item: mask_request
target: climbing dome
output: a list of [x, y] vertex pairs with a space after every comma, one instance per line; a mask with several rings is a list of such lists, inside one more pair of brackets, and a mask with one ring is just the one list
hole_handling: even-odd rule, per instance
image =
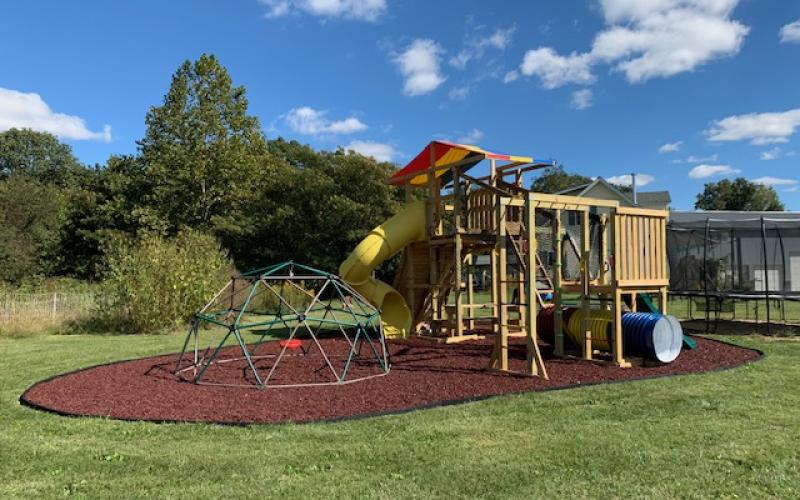
[[381, 324], [380, 312], [357, 292], [335, 275], [293, 262], [284, 263], [234, 276], [194, 318], [175, 366], [175, 375], [184, 380], [199, 384], [258, 387], [262, 388], [344, 384], [384, 375], [389, 372], [389, 356]]

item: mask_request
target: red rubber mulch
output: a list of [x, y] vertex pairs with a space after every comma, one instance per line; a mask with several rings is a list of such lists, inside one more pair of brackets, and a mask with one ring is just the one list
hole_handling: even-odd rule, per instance
[[[557, 359], [545, 356], [550, 380], [511, 375], [485, 370], [491, 348], [488, 341], [446, 345], [419, 340], [388, 342], [392, 358], [391, 372], [386, 376], [343, 385], [265, 389], [197, 385], [175, 379], [173, 372], [176, 355], [172, 354], [98, 366], [62, 375], [37, 383], [19, 398], [23, 404], [65, 415], [100, 416], [126, 420], [177, 421], [197, 421], [236, 424], [321, 421], [401, 412], [413, 409], [481, 399], [496, 395], [563, 388], [636, 379], [719, 370], [734, 367], [758, 359], [762, 354], [757, 351], [697, 337], [697, 350], [684, 350], [676, 361], [669, 365], [640, 366], [624, 369], [572, 359]], [[521, 345], [511, 345], [510, 367], [521, 370], [524, 363], [524, 350]], [[227, 371], [227, 381], [240, 382], [248, 376], [241, 366]], [[309, 366], [298, 364], [298, 370], [307, 370]], [[293, 380], [292, 373], [287, 373], [287, 380]]]

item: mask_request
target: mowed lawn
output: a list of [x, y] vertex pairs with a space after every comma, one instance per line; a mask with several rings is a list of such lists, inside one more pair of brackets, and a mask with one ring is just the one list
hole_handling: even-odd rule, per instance
[[220, 497], [358, 498], [711, 497], [765, 497], [797, 498], [800, 494], [800, 340], [775, 340], [753, 337], [720, 337], [765, 351], [768, 356], [754, 364], [723, 372], [497, 398], [481, 402], [370, 419], [327, 424], [230, 427], [212, 425], [132, 423], [93, 418], [65, 418], [20, 406], [17, 398], [31, 383], [58, 373], [108, 361], [177, 351], [182, 336], [43, 336], [0, 340], [0, 497], [136, 497], [197, 498]]

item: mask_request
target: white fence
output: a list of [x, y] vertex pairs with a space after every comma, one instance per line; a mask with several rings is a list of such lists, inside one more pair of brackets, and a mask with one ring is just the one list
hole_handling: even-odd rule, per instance
[[0, 293], [0, 327], [33, 324], [58, 324], [63, 322], [77, 319], [89, 313], [94, 306], [96, 297], [94, 293]]

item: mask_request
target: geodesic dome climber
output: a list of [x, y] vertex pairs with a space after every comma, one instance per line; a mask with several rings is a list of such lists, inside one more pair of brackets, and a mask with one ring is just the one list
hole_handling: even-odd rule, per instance
[[390, 363], [379, 311], [338, 276], [290, 261], [269, 267], [234, 276], [194, 318], [175, 366], [175, 374], [184, 380], [199, 384], [245, 386], [265, 388], [349, 383], [388, 374]]

